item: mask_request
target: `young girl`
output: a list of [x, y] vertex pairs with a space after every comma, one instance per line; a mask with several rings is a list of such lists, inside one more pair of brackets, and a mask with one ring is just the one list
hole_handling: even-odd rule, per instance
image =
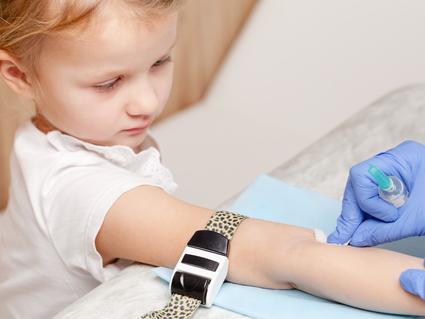
[[[169, 171], [161, 165], [157, 148], [147, 130], [166, 104], [172, 83], [173, 63], [170, 55], [176, 39], [178, 0], [33, 0], [29, 1], [3, 0], [0, 4], [0, 72], [6, 84], [17, 93], [34, 101], [37, 111], [35, 117], [21, 126], [16, 134], [11, 160], [12, 180], [8, 208], [0, 217], [0, 318], [49, 318], [133, 261], [173, 268], [187, 243], [195, 231], [204, 228], [213, 211], [183, 202], [170, 195], [176, 186]], [[237, 283], [277, 289], [297, 289], [354, 306], [378, 311], [406, 314], [425, 314], [425, 302], [403, 290], [398, 283], [399, 273], [408, 268], [423, 268], [421, 259], [382, 249], [327, 245], [316, 241], [312, 230], [255, 219], [244, 219], [235, 233], [230, 247], [228, 280]]]

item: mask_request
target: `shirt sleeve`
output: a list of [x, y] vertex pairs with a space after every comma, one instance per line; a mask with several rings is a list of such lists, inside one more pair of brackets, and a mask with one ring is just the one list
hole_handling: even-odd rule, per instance
[[79, 166], [68, 165], [53, 172], [43, 185], [42, 198], [42, 209], [45, 226], [58, 254], [70, 271], [88, 273], [101, 282], [106, 281], [130, 262], [122, 261], [103, 267], [102, 257], [96, 249], [95, 239], [108, 211], [117, 199], [126, 192], [140, 185], [151, 185], [164, 188], [156, 179], [148, 176], [144, 177], [135, 173], [113, 165], [105, 161], [104, 163], [91, 165]]

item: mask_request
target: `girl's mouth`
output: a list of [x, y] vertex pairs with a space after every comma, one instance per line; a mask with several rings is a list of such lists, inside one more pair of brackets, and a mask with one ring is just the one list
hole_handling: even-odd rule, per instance
[[138, 134], [144, 131], [148, 126], [144, 126], [146, 127], [139, 127], [123, 130], [123, 131], [132, 135], [134, 134]]

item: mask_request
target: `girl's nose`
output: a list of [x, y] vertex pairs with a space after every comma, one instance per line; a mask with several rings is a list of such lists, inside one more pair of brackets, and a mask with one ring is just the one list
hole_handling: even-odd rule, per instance
[[157, 109], [159, 101], [156, 93], [152, 84], [149, 79], [145, 78], [134, 87], [132, 95], [127, 104], [126, 111], [130, 116], [151, 115], [155, 113]]

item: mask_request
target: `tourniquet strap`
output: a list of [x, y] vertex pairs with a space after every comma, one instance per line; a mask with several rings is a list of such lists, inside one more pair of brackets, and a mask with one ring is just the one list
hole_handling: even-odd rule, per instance
[[[185, 319], [190, 318], [201, 304], [201, 300], [173, 293], [170, 302], [163, 308], [159, 310], [153, 311], [141, 317], [143, 319]], [[211, 216], [206, 225], [205, 229], [219, 233], [226, 237], [230, 241], [241, 222], [248, 217], [243, 215], [231, 212], [223, 211], [217, 211]]]
[[149, 313], [140, 318], [147, 319], [174, 319], [179, 318], [183, 319], [190, 318], [200, 305], [201, 301], [197, 299], [177, 294], [172, 294], [170, 302], [163, 308]]
[[239, 214], [231, 212], [223, 211], [218, 211], [212, 215], [207, 224], [205, 229], [217, 232], [223, 235], [230, 241], [232, 238], [236, 230], [242, 221], [247, 218], [246, 216]]

